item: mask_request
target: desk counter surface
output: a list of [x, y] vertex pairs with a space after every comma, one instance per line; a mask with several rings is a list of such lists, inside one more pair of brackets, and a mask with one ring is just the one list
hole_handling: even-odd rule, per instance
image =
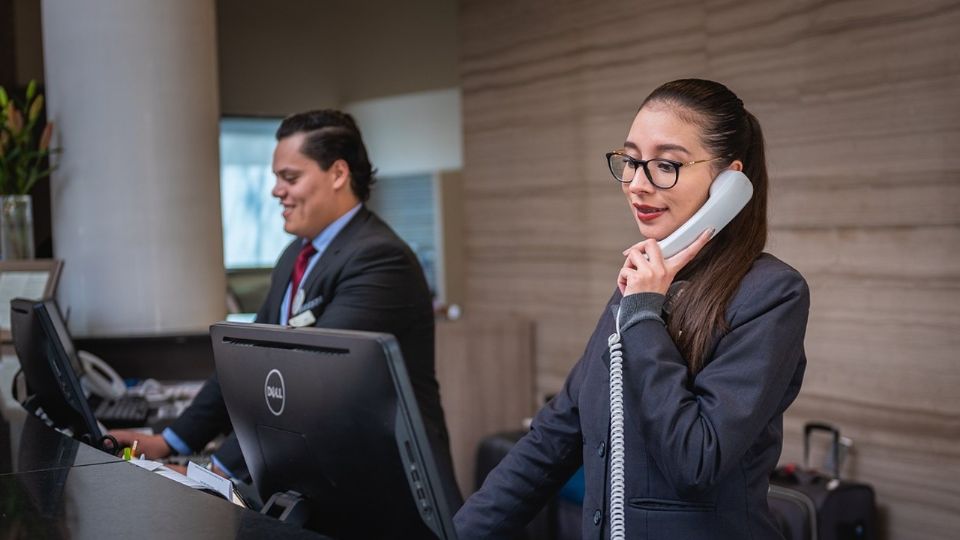
[[154, 538], [222, 538], [321, 539], [319, 535], [237, 506], [209, 494], [196, 491], [132, 465], [56, 432], [34, 417], [28, 416], [21, 421], [8, 422], [0, 417], [0, 538], [135, 538], [139, 540]]

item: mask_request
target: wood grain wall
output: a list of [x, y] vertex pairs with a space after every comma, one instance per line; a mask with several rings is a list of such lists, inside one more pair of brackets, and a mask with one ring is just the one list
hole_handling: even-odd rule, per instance
[[475, 491], [475, 463], [478, 446], [482, 439], [494, 432], [522, 430], [523, 420], [535, 410], [533, 364], [531, 360], [533, 328], [529, 321], [507, 316], [498, 320], [466, 318], [457, 322], [443, 321], [437, 323], [437, 375], [440, 385], [442, 402], [448, 426], [457, 482], [464, 496]]
[[786, 418], [785, 461], [800, 460], [798, 431], [807, 418], [836, 422], [856, 443], [846, 474], [876, 485], [888, 538], [956, 538], [960, 525], [960, 5], [955, 1], [769, 1], [765, 0], [548, 2], [544, 0], [470, 0], [461, 2], [461, 69], [465, 139], [464, 220], [467, 312], [476, 318], [524, 317], [535, 322], [536, 388], [541, 395], [556, 391], [580, 353], [613, 286], [622, 249], [638, 238], [624, 200], [604, 168], [602, 153], [620, 145], [641, 99], [663, 81], [692, 76], [721, 80], [739, 94], [764, 127], [772, 179], [769, 250], [800, 270], [811, 284], [812, 308], [806, 343], [810, 363], [803, 391]]

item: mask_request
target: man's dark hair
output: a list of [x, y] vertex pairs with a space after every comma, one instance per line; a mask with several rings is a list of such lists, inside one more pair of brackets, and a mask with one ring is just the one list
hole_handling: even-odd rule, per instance
[[375, 171], [370, 162], [357, 124], [351, 115], [333, 109], [325, 109], [294, 114], [284, 119], [276, 132], [276, 137], [278, 141], [298, 133], [305, 133], [306, 137], [300, 148], [300, 152], [318, 163], [323, 170], [327, 170], [337, 159], [342, 159], [348, 164], [351, 175], [351, 188], [355, 196], [363, 203], [369, 198], [371, 186], [375, 183]]

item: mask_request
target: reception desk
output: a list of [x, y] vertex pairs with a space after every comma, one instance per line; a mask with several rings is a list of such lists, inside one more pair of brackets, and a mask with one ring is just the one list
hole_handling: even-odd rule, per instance
[[132, 465], [56, 432], [34, 417], [26, 415], [11, 421], [0, 417], [0, 538], [126, 538], [140, 540], [155, 538], [221, 538], [322, 539], [322, 536], [240, 507], [207, 493], [196, 491]]

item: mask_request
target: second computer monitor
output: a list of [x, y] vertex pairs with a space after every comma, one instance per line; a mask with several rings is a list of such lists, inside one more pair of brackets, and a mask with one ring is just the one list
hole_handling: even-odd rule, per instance
[[309, 528], [340, 538], [454, 538], [450, 511], [443, 485], [455, 485], [449, 478], [441, 480], [396, 340], [391, 335], [312, 328], [292, 329], [270, 325], [222, 323], [211, 327], [217, 374], [227, 408], [253, 480], [264, 500], [276, 493], [295, 491], [309, 504]]
[[102, 434], [87, 401], [79, 379], [82, 371], [64, 322], [54, 300], [38, 301], [18, 298], [11, 301], [11, 328], [15, 349], [23, 370], [31, 396], [26, 403], [31, 410], [42, 409], [56, 427], [68, 428], [79, 438], [89, 436], [88, 442], [99, 446]]

